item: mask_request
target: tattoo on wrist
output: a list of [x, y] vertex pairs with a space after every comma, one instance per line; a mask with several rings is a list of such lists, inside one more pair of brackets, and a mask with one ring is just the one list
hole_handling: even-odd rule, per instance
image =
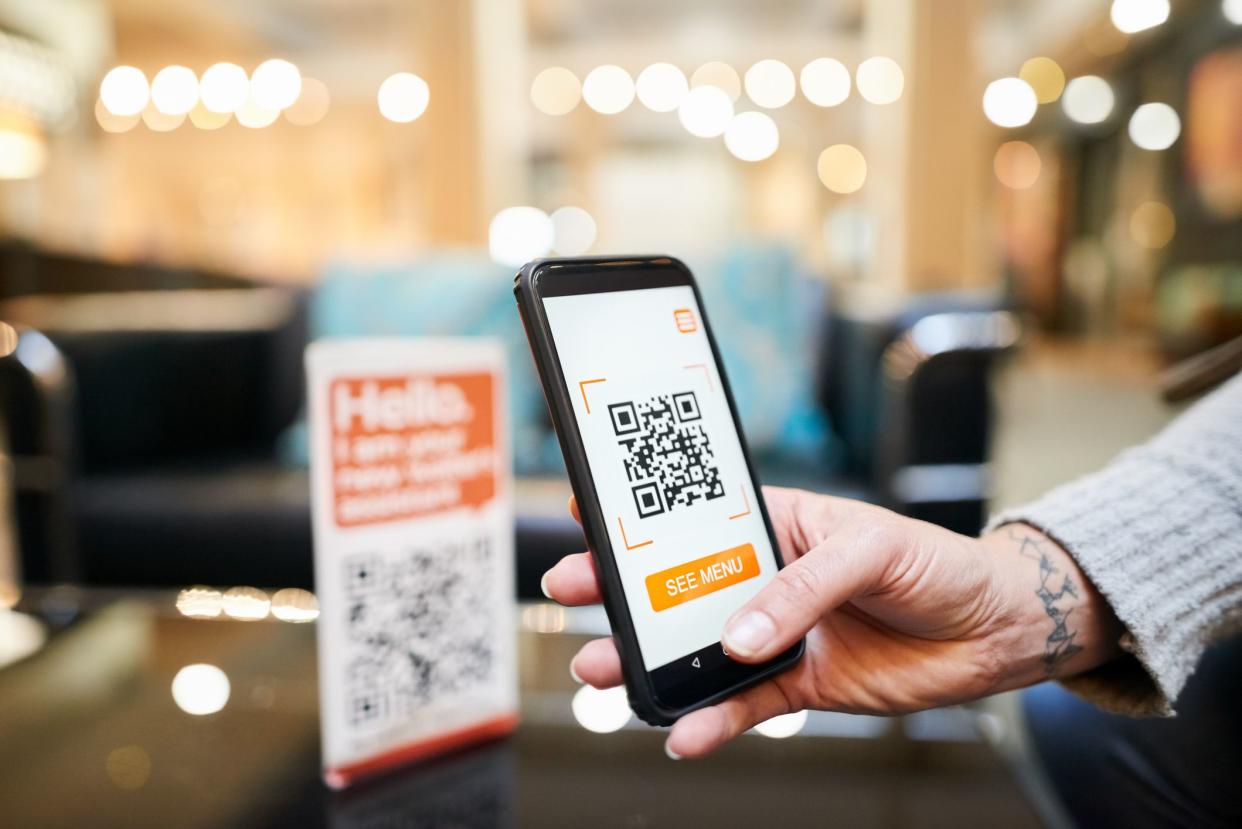
[[1052, 586], [1062, 571], [1055, 564], [1047, 549], [1049, 543], [1047, 539], [1018, 531], [1010, 527], [1008, 533], [1010, 540], [1018, 544], [1018, 554], [1039, 563], [1039, 585], [1035, 592], [1053, 625], [1053, 629], [1046, 639], [1044, 652], [1041, 658], [1046, 674], [1050, 677], [1054, 677], [1063, 664], [1084, 649], [1075, 642], [1077, 630], [1070, 627], [1070, 618], [1075, 608], [1073, 602], [1079, 598], [1078, 590], [1070, 574], [1064, 574], [1060, 580], [1060, 587], [1054, 592]]

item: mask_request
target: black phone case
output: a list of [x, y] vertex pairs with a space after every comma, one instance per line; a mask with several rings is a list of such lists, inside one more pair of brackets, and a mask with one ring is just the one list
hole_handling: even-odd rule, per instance
[[717, 373], [736, 428], [758, 507], [772, 544], [778, 569], [784, 564], [748, 450], [730, 388], [696, 282], [688, 268], [676, 258], [665, 256], [619, 257], [603, 256], [566, 259], [539, 259], [526, 264], [514, 279], [515, 297], [569, 475], [571, 487], [579, 507], [586, 539], [602, 584], [605, 610], [621, 657], [626, 690], [631, 707], [642, 720], [654, 726], [667, 726], [692, 710], [711, 705], [789, 668], [803, 656], [804, 640], [756, 674], [684, 707], [671, 709], [659, 703], [642, 661], [637, 637], [621, 583], [613, 551], [568, 392], [537, 289], [537, 275], [547, 265], [568, 266], [578, 269], [655, 268], [672, 267], [682, 273], [695, 295], [703, 327], [715, 361]]

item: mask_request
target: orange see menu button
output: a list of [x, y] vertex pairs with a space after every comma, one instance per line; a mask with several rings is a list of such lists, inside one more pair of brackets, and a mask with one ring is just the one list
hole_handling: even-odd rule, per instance
[[712, 593], [759, 575], [760, 569], [753, 546], [747, 543], [649, 575], [645, 581], [653, 610], [658, 612]]

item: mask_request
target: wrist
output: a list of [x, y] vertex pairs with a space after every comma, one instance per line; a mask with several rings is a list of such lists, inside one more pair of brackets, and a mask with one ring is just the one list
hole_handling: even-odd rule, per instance
[[996, 572], [998, 591], [1002, 598], [1001, 618], [992, 635], [992, 646], [1000, 668], [996, 690], [1002, 691], [1073, 675], [1096, 667], [1121, 653], [1118, 643], [1123, 630], [1108, 604], [1067, 551], [1050, 538], [1027, 524], [1013, 524], [1000, 527], [980, 539]]

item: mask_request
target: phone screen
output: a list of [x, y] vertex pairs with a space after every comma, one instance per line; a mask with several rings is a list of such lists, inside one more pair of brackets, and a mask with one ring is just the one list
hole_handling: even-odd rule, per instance
[[733, 664], [719, 643], [727, 618], [778, 572], [774, 550], [759, 508], [742, 447], [692, 287], [675, 286], [544, 297], [544, 307], [607, 528], [646, 670], [652, 673], [657, 688], [675, 686]]

